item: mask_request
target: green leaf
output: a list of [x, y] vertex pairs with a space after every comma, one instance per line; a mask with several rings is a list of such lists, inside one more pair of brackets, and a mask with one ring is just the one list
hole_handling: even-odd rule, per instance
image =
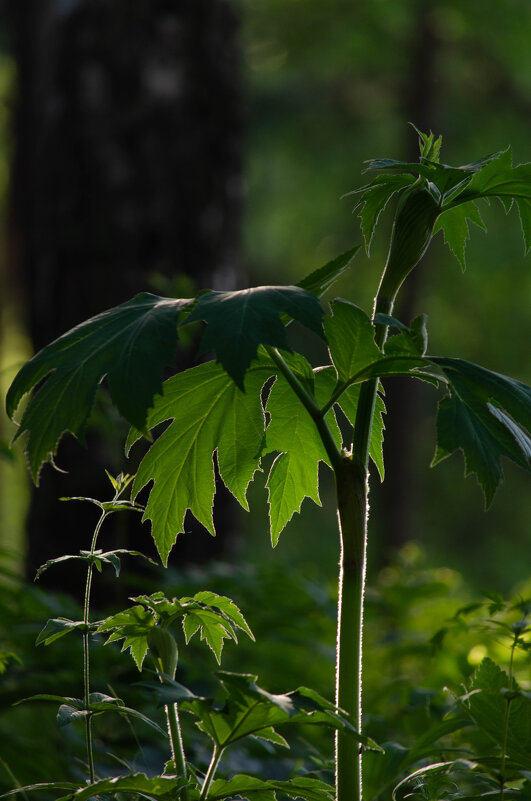
[[260, 395], [262, 385], [275, 370], [268, 365], [258, 364], [249, 369], [246, 379], [246, 392], [241, 392], [221, 367], [213, 362], [207, 362], [177, 375], [165, 382], [162, 397], [157, 398], [148, 418], [149, 428], [169, 419], [173, 421], [151, 447], [138, 468], [133, 487], [133, 497], [150, 482], [154, 482], [143, 518], [151, 520], [153, 537], [164, 565], [178, 534], [184, 530], [184, 518], [187, 509], [213, 534], [212, 506], [215, 487], [213, 452], [217, 450], [217, 462], [220, 474], [226, 486], [243, 507], [247, 510], [246, 490], [258, 467], [265, 422]]
[[517, 204], [519, 212], [524, 237], [526, 254], [531, 247], [531, 162], [512, 167], [512, 153], [509, 147], [483, 166], [481, 170], [475, 173], [466, 187], [452, 199], [452, 204], [466, 203], [471, 199], [494, 196], [499, 198], [504, 204], [507, 211], [511, 206], [513, 201]]
[[281, 724], [289, 724], [302, 723], [314, 725], [323, 725], [349, 733], [357, 740], [378, 747], [362, 735], [359, 735], [343, 715], [338, 713], [333, 705], [305, 688], [300, 688], [296, 692], [280, 695], [270, 694], [256, 684], [256, 676], [218, 671], [217, 675], [224, 689], [226, 697], [225, 704], [221, 708], [218, 701], [213, 699], [197, 699], [181, 702], [181, 708], [190, 710], [196, 715], [198, 727], [208, 735], [218, 747], [223, 748], [238, 740], [248, 736], [260, 736], [263, 730], [268, 737], [271, 728]]
[[144, 431], [147, 411], [155, 395], [161, 392], [163, 369], [174, 361], [179, 315], [192, 301], [168, 299], [144, 293], [121, 305], [95, 316], [66, 333], [39, 352], [19, 370], [8, 392], [6, 403], [8, 414], [12, 417], [23, 395], [46, 378], [26, 407], [14, 441], [25, 432], [29, 432], [27, 443], [28, 460], [33, 478], [37, 483], [41, 466], [45, 461], [53, 459], [60, 438], [67, 430], [82, 441], [99, 382], [106, 376], [113, 400], [122, 415], [139, 430]]
[[297, 283], [297, 286], [309, 292], [320, 298], [346, 271], [350, 266], [353, 259], [360, 247], [356, 246], [343, 253], [320, 268], [314, 271]]
[[[375, 400], [375, 406], [371, 431], [369, 446], [369, 455], [378, 470], [382, 482], [384, 479], [385, 473], [383, 453], [384, 431], [385, 429], [384, 418], [386, 411], [384, 402], [380, 394], [378, 393]], [[359, 399], [361, 384], [351, 384], [338, 400], [338, 404], [351, 424], [354, 426]]]
[[459, 262], [464, 272], [466, 267], [465, 252], [466, 243], [470, 237], [469, 220], [485, 231], [486, 227], [476, 203], [473, 200], [460, 205], [452, 207], [445, 211], [438, 217], [433, 230], [434, 236], [439, 230], [443, 230], [444, 240]]
[[459, 699], [460, 707], [473, 719], [477, 726], [499, 745], [504, 743], [505, 718], [508, 713], [506, 748], [506, 755], [515, 763], [528, 771], [531, 767], [531, 699], [524, 694], [511, 693], [512, 698], [509, 703], [508, 697], [504, 691], [510, 685], [509, 676], [487, 657], [482, 662], [474, 674], [468, 693]]
[[242, 391], [245, 371], [256, 357], [259, 345], [268, 345], [288, 350], [285, 327], [280, 316], [285, 313], [322, 337], [321, 321], [323, 312], [315, 295], [298, 286], [263, 286], [231, 292], [210, 291], [200, 296], [194, 309], [188, 318], [189, 323], [195, 320], [204, 320], [207, 324], [201, 341], [200, 352], [204, 354], [214, 349], [217, 359]]
[[[428, 339], [427, 330], [427, 315], [423, 314], [413, 319], [409, 328], [393, 318], [388, 318], [385, 324], [398, 325], [400, 333], [392, 336], [386, 341], [384, 349], [386, 356], [394, 355], [399, 356], [405, 354], [409, 354], [415, 356], [423, 356], [426, 352]], [[385, 315], [377, 315], [381, 318], [385, 318]]]
[[179, 618], [183, 618], [183, 628], [187, 643], [197, 631], [213, 651], [219, 663], [224, 639], [229, 638], [237, 642], [236, 628], [243, 631], [254, 641], [253, 634], [240, 610], [230, 598], [208, 591], [200, 591], [195, 596], [168, 600], [161, 591], [149, 596], [139, 596], [132, 599], [139, 604], [104, 620], [96, 631], [103, 633], [112, 632], [108, 642], [124, 639], [123, 650], [128, 647], [140, 668], [147, 649], [152, 645], [150, 640], [156, 627], [161, 626], [165, 628]]
[[7, 798], [7, 797], [28, 792], [39, 791], [43, 790], [44, 791], [67, 790], [71, 791], [69, 795], [64, 797], [65, 801], [71, 798], [73, 793], [79, 788], [86, 786], [70, 782], [43, 782], [21, 787], [18, 787], [2, 794], [0, 798]]
[[74, 621], [64, 618], [58, 618], [56, 619], [49, 619], [39, 634], [36, 640], [36, 645], [48, 645], [65, 635], [70, 633], [75, 630], [79, 630], [83, 631], [88, 628], [84, 621]]
[[97, 628], [97, 633], [110, 634], [105, 644], [124, 640], [121, 651], [129, 648], [132, 658], [140, 671], [148, 648], [147, 636], [155, 623], [152, 613], [140, 605], [136, 605], [105, 619]]
[[[237, 636], [233, 626], [241, 629], [254, 641], [254, 636], [238, 607], [231, 599], [209, 591], [198, 592], [193, 598], [182, 598], [180, 601], [184, 608], [183, 628], [187, 644], [196, 631], [200, 633], [201, 640], [205, 640], [213, 652], [219, 664], [220, 662], [224, 639], [229, 638], [237, 642]], [[185, 607], [190, 606], [189, 610]]]
[[410, 174], [388, 174], [378, 176], [369, 184], [346, 194], [350, 195], [361, 194], [356, 208], [361, 207], [359, 214], [361, 221], [361, 227], [364, 238], [367, 255], [369, 255], [373, 235], [381, 213], [385, 208], [388, 202], [394, 194], [412, 184], [416, 179]]
[[178, 796], [179, 791], [189, 783], [182, 777], [157, 776], [150, 778], [141, 773], [123, 776], [108, 778], [97, 781], [88, 786], [76, 791], [73, 796], [66, 797], [59, 801], [66, 801], [66, 798], [72, 798], [76, 801], [82, 801], [95, 797], [104, 797], [105, 794], [116, 795], [120, 793], [135, 794], [162, 801], [170, 801]]
[[370, 319], [365, 312], [353, 304], [343, 300], [336, 300], [331, 305], [333, 313], [331, 317], [325, 317], [324, 324], [330, 355], [337, 372], [338, 380], [346, 383], [354, 375], [370, 364], [380, 359], [382, 354], [374, 341], [375, 330]]
[[439, 404], [437, 423], [437, 448], [432, 464], [436, 464], [457, 449], [462, 449], [465, 459], [465, 475], [475, 471], [484, 493], [488, 507], [503, 476], [500, 456], [506, 456], [525, 469], [530, 470], [531, 440], [527, 431], [531, 430], [531, 388], [521, 382], [493, 372], [472, 363], [457, 359], [432, 357], [431, 361], [441, 369], [449, 382], [449, 393]]
[[[320, 506], [318, 486], [318, 468], [319, 460], [329, 464], [328, 456], [314, 423], [311, 417], [293, 390], [283, 377], [279, 375], [270, 393], [267, 404], [267, 410], [272, 417], [266, 432], [266, 445], [263, 453], [279, 452], [270, 470], [266, 485], [268, 490], [268, 499], [270, 510], [270, 527], [272, 544], [276, 545], [280, 534], [295, 512], [300, 512], [302, 502], [307, 496]], [[329, 413], [326, 418], [339, 445], [341, 440], [333, 413]], [[327, 381], [320, 371], [315, 373], [316, 393], [320, 382]]]
[[320, 780], [302, 777], [286, 781], [264, 780], [244, 775], [237, 775], [228, 780], [218, 779], [213, 782], [208, 793], [208, 801], [221, 801], [234, 798], [235, 796], [253, 801], [277, 801], [277, 792], [292, 799], [304, 799], [304, 801], [332, 801], [334, 788]]

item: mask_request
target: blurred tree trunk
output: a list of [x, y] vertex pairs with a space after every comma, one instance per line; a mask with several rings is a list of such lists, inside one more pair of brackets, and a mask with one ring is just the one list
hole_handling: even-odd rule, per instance
[[[416, 524], [416, 483], [414, 471], [415, 460], [410, 455], [415, 446], [415, 437], [420, 417], [420, 397], [423, 389], [419, 382], [404, 378], [395, 378], [384, 381], [387, 413], [384, 449], [386, 473], [385, 483], [375, 492], [378, 513], [381, 523], [380, 529], [385, 532], [384, 559], [388, 559], [392, 552], [412, 538], [417, 530]], [[410, 57], [409, 73], [406, 77], [402, 96], [403, 118], [414, 123], [419, 130], [429, 133], [432, 129], [438, 134], [433, 118], [437, 107], [437, 89], [436, 70], [437, 58], [440, 45], [433, 23], [432, 9], [429, 4], [420, 2], [413, 13], [416, 18], [409, 49]], [[394, 311], [395, 316], [407, 324], [419, 313], [418, 306], [423, 272], [422, 268], [413, 270], [405, 282]], [[417, 161], [419, 156], [416, 134], [411, 130], [405, 148], [405, 160]]]
[[[7, 9], [19, 79], [15, 121], [15, 155], [11, 202], [12, 272], [18, 276], [27, 310], [27, 325], [36, 350], [75, 324], [144, 290], [187, 295], [197, 287], [235, 288], [239, 273], [239, 232], [242, 201], [242, 156], [243, 112], [236, 16], [230, 0], [31, 0], [8, 0]], [[29, 572], [49, 557], [88, 546], [89, 529], [77, 504], [57, 504], [58, 495], [110, 495], [102, 469], [122, 469], [113, 423], [104, 434], [90, 431], [88, 453], [71, 441], [61, 445], [57, 462], [71, 472], [65, 477], [46, 467], [29, 513]], [[197, 538], [180, 537], [178, 555], [198, 558], [203, 551], [211, 552], [211, 540], [203, 532]], [[227, 514], [221, 509], [220, 535], [227, 526]]]

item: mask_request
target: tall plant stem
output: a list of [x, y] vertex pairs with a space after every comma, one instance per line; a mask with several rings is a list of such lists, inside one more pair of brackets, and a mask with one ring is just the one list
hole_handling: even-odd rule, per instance
[[[342, 457], [341, 463], [335, 470], [338, 514], [341, 548], [339, 582], [337, 645], [336, 666], [336, 704], [347, 712], [361, 734], [362, 708], [362, 649], [367, 537], [368, 505], [368, 469], [370, 436], [378, 384], [378, 380], [369, 380], [362, 385], [353, 435], [353, 453]], [[347, 734], [338, 733], [336, 739], [336, 801], [361, 801], [362, 794], [361, 748], [355, 749], [352, 739]], [[391, 313], [393, 303], [377, 298], [375, 304], [375, 313]], [[380, 347], [384, 344], [388, 327], [376, 324], [375, 341]]]
[[[93, 570], [93, 562], [91, 559], [88, 564], [84, 600], [84, 613], [83, 620], [84, 624], [83, 639], [83, 665], [84, 699], [85, 709], [87, 712], [85, 719], [85, 727], [86, 743], [89, 778], [89, 783], [94, 783], [95, 779], [92, 731], [92, 716], [89, 710], [90, 702], [90, 660], [89, 623], [90, 599]], [[96, 547], [97, 539], [103, 523], [108, 513], [103, 510], [94, 531], [91, 545], [90, 556], [93, 557]]]
[[[172, 757], [175, 764], [176, 771], [186, 779], [188, 778], [186, 761], [178, 712], [177, 704], [168, 704], [166, 707], [166, 714], [171, 745]], [[189, 796], [187, 788], [183, 788], [180, 793], [180, 797], [181, 801], [188, 801]]]

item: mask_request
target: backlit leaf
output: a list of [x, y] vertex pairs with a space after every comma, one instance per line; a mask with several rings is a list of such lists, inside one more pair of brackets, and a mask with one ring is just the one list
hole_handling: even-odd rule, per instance
[[[304, 498], [309, 497], [320, 506], [318, 486], [318, 470], [319, 460], [329, 464], [328, 456], [312, 419], [292, 389], [283, 377], [279, 375], [270, 393], [266, 409], [271, 415], [271, 420], [266, 432], [266, 446], [263, 453], [279, 452], [272, 466], [267, 480], [268, 498], [270, 510], [270, 525], [272, 544], [276, 545], [279, 535], [294, 513], [299, 512]], [[339, 446], [341, 440], [333, 412], [329, 412], [326, 418]], [[316, 395], [319, 391], [319, 384], [326, 379], [320, 371], [315, 373]]]
[[247, 392], [241, 392], [221, 366], [213, 362], [207, 362], [177, 375], [165, 382], [163, 396], [157, 398], [148, 418], [150, 428], [168, 420], [173, 420], [151, 447], [138, 468], [133, 487], [133, 498], [146, 484], [153, 483], [143, 519], [151, 519], [153, 537], [162, 560], [166, 564], [168, 556], [178, 534], [184, 530], [184, 519], [187, 509], [214, 535], [212, 510], [215, 487], [213, 452], [217, 450], [217, 461], [220, 474], [227, 488], [247, 510], [246, 490], [259, 464], [259, 458], [265, 423], [260, 397], [261, 387], [275, 369], [259, 363], [248, 370], [245, 384]]
[[336, 300], [331, 305], [333, 315], [325, 318], [324, 323], [331, 358], [336, 369], [339, 381], [346, 382], [365, 367], [381, 358], [381, 353], [374, 341], [375, 330], [368, 315], [361, 309], [353, 304], [343, 300]]

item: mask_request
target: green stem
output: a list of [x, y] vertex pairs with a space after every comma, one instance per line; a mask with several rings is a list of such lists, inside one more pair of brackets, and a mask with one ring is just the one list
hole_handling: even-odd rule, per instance
[[[90, 703], [90, 660], [89, 623], [90, 599], [93, 570], [93, 562], [89, 561], [87, 572], [84, 602], [84, 611], [83, 620], [84, 624], [83, 641], [83, 671], [84, 693], [84, 702], [87, 713], [85, 720], [85, 729], [87, 756], [89, 776], [89, 783], [92, 784], [95, 780], [93, 747], [92, 728], [92, 716], [89, 709]], [[96, 549], [97, 539], [107, 513], [103, 510], [95, 528], [92, 540], [90, 554], [92, 557]]]
[[[175, 766], [178, 775], [182, 775], [186, 780], [188, 776], [181, 729], [178, 712], [177, 704], [169, 704], [165, 706], [170, 739], [172, 756]], [[180, 797], [181, 801], [188, 801], [189, 796], [187, 788], [183, 788], [180, 793]]]
[[206, 800], [216, 771], [224, 749], [217, 745], [215, 745], [212, 756], [203, 784], [200, 796], [200, 801], [204, 801]]
[[265, 346], [267, 353], [279, 369], [279, 371], [290, 385], [312, 418], [316, 426], [334, 471], [339, 466], [341, 459], [341, 454], [334, 440], [330, 430], [321, 410], [313, 396], [308, 391], [300, 380], [285, 361], [277, 349], [270, 346]]
[[[367, 472], [357, 460], [344, 455], [340, 468], [336, 470], [337, 505], [341, 547], [339, 586], [336, 677], [336, 704], [348, 713], [356, 728], [361, 732], [361, 689], [363, 614], [366, 555], [367, 508]], [[359, 801], [361, 797], [361, 752], [348, 734], [338, 732], [336, 739], [336, 801]]]
[[[378, 383], [377, 378], [365, 382], [361, 388], [353, 436], [353, 456], [344, 456], [339, 469], [335, 469], [338, 513], [341, 547], [339, 585], [336, 675], [336, 704], [347, 712], [361, 734], [362, 708], [362, 647], [366, 560], [368, 507], [368, 468], [370, 437]], [[354, 747], [352, 740], [347, 734], [338, 733], [336, 739], [336, 801], [360, 801], [362, 797], [361, 749]], [[376, 297], [374, 313], [391, 314], [393, 303]], [[376, 325], [375, 340], [378, 346], [382, 347], [386, 338], [388, 328], [384, 325]]]

